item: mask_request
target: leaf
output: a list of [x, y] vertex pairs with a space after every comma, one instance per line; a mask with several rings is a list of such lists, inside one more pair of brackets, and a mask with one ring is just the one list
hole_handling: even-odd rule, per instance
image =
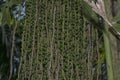
[[120, 24], [115, 24], [113, 25], [118, 32], [120, 32]]
[[17, 5], [21, 4], [24, 0], [10, 0], [11, 7], [13, 5]]
[[9, 26], [11, 17], [10, 15], [10, 11], [8, 7], [4, 7], [3, 11], [2, 12], [2, 17], [3, 15], [1, 23], [3, 25], [8, 24]]
[[[83, 2], [83, 5], [84, 7], [83, 7], [83, 14], [88, 20], [89, 21], [95, 24], [98, 24], [98, 20], [99, 20], [98, 16], [96, 14], [89, 5], [87, 5], [87, 3]], [[85, 6], [84, 5], [85, 5]]]
[[0, 26], [2, 23], [2, 13], [0, 11]]
[[112, 21], [120, 21], [120, 13], [118, 14], [114, 17], [113, 17]]

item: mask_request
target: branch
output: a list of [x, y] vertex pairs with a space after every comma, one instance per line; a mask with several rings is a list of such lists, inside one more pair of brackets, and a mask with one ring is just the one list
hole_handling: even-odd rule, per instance
[[110, 32], [114, 35], [119, 39], [120, 39], [120, 32], [119, 32], [113, 27], [112, 23], [108, 20], [105, 10], [104, 1], [102, 0], [97, 0], [96, 2], [92, 0], [84, 0], [90, 7], [91, 5], [92, 10], [102, 17], [106, 22], [109, 26], [109, 28]]

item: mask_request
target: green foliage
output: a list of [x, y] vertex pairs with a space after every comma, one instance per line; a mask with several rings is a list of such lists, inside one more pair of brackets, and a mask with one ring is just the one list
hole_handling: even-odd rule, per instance
[[9, 7], [4, 7], [2, 13], [2, 17], [3, 15], [2, 19], [1, 23], [2, 21], [2, 25], [8, 24], [9, 25], [10, 25], [11, 15], [10, 16], [11, 12], [9, 9]]
[[9, 69], [8, 71], [9, 67], [9, 59], [6, 53], [6, 48], [5, 50], [6, 47], [2, 42], [1, 27], [0, 29], [0, 45], [1, 43], [0, 48], [0, 80], [6, 80], [7, 79], [9, 74]]
[[112, 21], [114, 24], [113, 25], [116, 29], [116, 30], [120, 32], [120, 24], [119, 24], [115, 22], [119, 22], [120, 20], [120, 14], [118, 14], [114, 17], [113, 17]]
[[8, 25], [14, 25], [15, 24], [15, 20], [14, 16], [15, 16], [13, 13], [13, 12], [17, 6], [21, 6], [23, 4], [24, 0], [16, 0], [18, 1], [14, 0], [9, 0], [11, 1], [7, 0], [6, 1], [4, 4], [2, 4], [0, 15], [0, 25], [4, 25], [3, 26], [7, 24]]
[[[8, 80], [9, 75], [10, 71], [10, 62], [14, 63], [15, 62], [10, 61], [10, 57], [13, 52], [17, 52], [14, 50], [12, 53], [11, 48], [12, 50], [11, 46], [16, 44], [12, 42], [15, 41], [12, 37], [16, 35], [12, 34], [15, 32], [13, 31], [15, 27], [15, 19], [13, 15], [13, 11], [15, 7], [19, 5], [20, 3], [18, 4], [14, 2], [11, 2], [14, 0], [7, 0], [1, 4], [0, 7], [0, 45], [1, 43], [0, 48], [0, 80]], [[21, 0], [17, 1], [20, 2], [20, 1]], [[12, 57], [11, 60], [13, 60]], [[18, 50], [17, 51], [18, 53]]]
[[2, 21], [2, 13], [0, 11], [0, 26], [2, 23], [1, 24]]
[[[93, 66], [95, 64], [94, 63], [98, 62], [99, 66], [101, 66], [101, 63], [97, 61], [100, 57], [99, 55], [98, 32], [94, 25], [93, 27], [94, 22], [96, 24], [98, 23], [98, 19], [97, 15], [90, 10], [90, 11], [87, 10], [91, 8], [89, 7], [87, 8], [83, 7], [83, 1], [81, 0], [74, 0], [76, 1], [70, 0], [71, 1], [65, 0], [58, 0], [60, 1], [52, 0], [48, 0], [50, 1], [44, 0], [39, 0], [33, 1], [35, 0], [29, 0], [31, 1], [27, 1], [26, 10], [27, 8], [26, 13], [25, 20], [23, 25], [24, 25], [22, 36], [22, 52], [18, 75], [18, 80], [24, 80], [28, 79], [37, 80], [46, 80], [50, 79], [52, 80], [56, 79], [63, 80], [61, 79], [68, 80], [84, 80], [89, 78], [90, 79], [96, 79], [99, 77], [96, 77], [103, 73], [99, 73], [95, 71], [100, 69], [94, 67], [98, 66], [97, 65]], [[94, 14], [92, 15], [89, 19], [89, 14], [85, 14], [89, 12]], [[92, 75], [92, 71], [93, 67], [97, 70], [93, 71], [94, 75]], [[95, 18], [95, 20], [91, 18], [91, 17]], [[92, 56], [96, 54], [96, 57]]]
[[[28, 0], [26, 6], [26, 14], [25, 18], [21, 24], [22, 28], [20, 27], [15, 30], [16, 32], [21, 34], [15, 34], [22, 37], [21, 52], [21, 56], [18, 75], [18, 80], [48, 80], [48, 79], [52, 80], [56, 79], [57, 80], [84, 80], [91, 79], [91, 80], [95, 79], [95, 80], [99, 79], [99, 76], [102, 75], [101, 69], [101, 64], [104, 63], [104, 51], [101, 51], [102, 46], [103, 48], [103, 43], [99, 44], [101, 36], [99, 36], [99, 32], [98, 28], [101, 28], [101, 25], [99, 25], [99, 16], [94, 13], [88, 5], [81, 0], [58, 0], [60, 1], [54, 0]], [[22, 0], [10, 0], [5, 3], [5, 7], [3, 8], [2, 17], [2, 23], [3, 25], [7, 24], [11, 26], [13, 18], [12, 11], [15, 7], [21, 4]], [[3, 58], [2, 60], [0, 60], [2, 62]], [[2, 67], [5, 65], [1, 66]]]
[[[99, 17], [98, 16], [92, 9], [86, 2], [82, 2], [82, 6], [83, 6], [85, 7], [81, 7], [83, 8], [82, 12], [83, 12], [84, 17], [86, 17], [88, 21], [94, 25], [98, 25], [99, 23]], [[84, 5], [85, 5], [86, 6], [84, 6]], [[99, 24], [99, 26], [100, 26], [100, 25]]]

